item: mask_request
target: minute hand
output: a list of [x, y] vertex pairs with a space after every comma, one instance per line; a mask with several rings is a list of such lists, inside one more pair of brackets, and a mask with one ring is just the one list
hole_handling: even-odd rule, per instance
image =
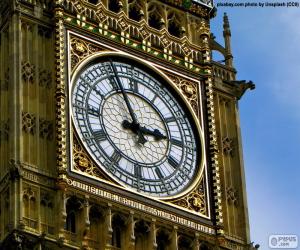
[[111, 67], [112, 67], [115, 78], [116, 78], [117, 84], [119, 88], [120, 89], [124, 99], [129, 112], [134, 124], [137, 125], [138, 125], [138, 122], [132, 108], [127, 95], [119, 78], [114, 64], [113, 63], [111, 59], [110, 61]]
[[129, 112], [133, 122], [132, 122], [135, 128], [135, 133], [139, 134], [138, 135], [138, 142], [142, 144], [143, 144], [147, 141], [142, 133], [139, 128], [140, 126], [137, 120], [130, 103], [127, 95], [119, 78], [114, 64], [113, 63], [111, 59], [110, 61], [111, 67], [112, 67], [115, 78], [116, 78], [117, 84], [119, 88], [120, 89], [124, 99]]

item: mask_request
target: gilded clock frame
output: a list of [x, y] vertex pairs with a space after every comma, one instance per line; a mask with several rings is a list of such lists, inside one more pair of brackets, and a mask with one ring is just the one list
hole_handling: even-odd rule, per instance
[[[69, 153], [70, 161], [70, 171], [77, 174], [120, 188], [135, 195], [162, 202], [208, 219], [210, 218], [210, 203], [207, 176], [207, 168], [205, 147], [204, 134], [201, 124], [204, 125], [203, 118], [201, 100], [201, 93], [200, 86], [195, 84], [197, 89], [196, 92], [199, 98], [198, 103], [199, 107], [195, 109], [184, 94], [182, 89], [178, 86], [175, 83], [171, 78], [176, 76], [183, 77], [189, 82], [197, 82], [195, 78], [189, 78], [158, 64], [145, 60], [121, 50], [116, 49], [115, 47], [104, 44], [69, 30], [67, 31], [68, 69], [68, 106], [71, 103], [70, 96], [71, 87], [75, 77], [86, 64], [100, 57], [103, 57], [111, 55], [125, 57], [129, 58], [139, 63], [157, 74], [164, 79], [170, 87], [174, 89], [185, 105], [188, 109], [196, 126], [197, 131], [196, 132], [201, 145], [201, 151], [199, 154], [201, 157], [198, 168], [199, 168], [197, 175], [189, 186], [183, 191], [176, 195], [165, 197], [155, 197], [148, 195], [139, 193], [131, 189], [129, 190], [124, 186], [108, 176], [105, 172], [100, 171], [97, 177], [85, 173], [75, 168], [74, 155], [78, 152], [78, 148], [82, 151], [79, 153], [85, 155], [83, 164], [94, 164], [93, 160], [85, 150], [83, 146], [79, 143], [72, 125], [71, 112], [69, 112], [68, 121], [69, 122], [70, 136], [69, 144], [71, 149]], [[73, 52], [71, 46], [72, 38], [80, 39], [77, 41], [87, 41], [95, 46], [93, 50], [80, 58], [79, 62], [74, 64], [71, 57]], [[203, 192], [199, 192], [198, 188], [201, 186], [204, 190]], [[77, 48], [80, 49], [81, 44], [76, 44]], [[95, 49], [98, 45], [99, 52]]]

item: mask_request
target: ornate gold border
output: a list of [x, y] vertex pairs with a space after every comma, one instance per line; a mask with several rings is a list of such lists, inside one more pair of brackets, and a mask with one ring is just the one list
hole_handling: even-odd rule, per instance
[[[192, 185], [182, 193], [176, 196], [165, 198], [160, 198], [150, 197], [156, 200], [164, 201], [169, 204], [188, 211], [205, 217], [210, 218], [210, 210], [208, 189], [206, 164], [203, 133], [200, 124], [202, 117], [199, 113], [200, 113], [201, 108], [197, 109], [191, 106], [187, 100], [187, 96], [190, 93], [184, 93], [184, 89], [179, 85], [178, 87], [170, 78], [171, 74], [169, 71], [168, 77], [166, 73], [169, 70], [164, 69], [153, 63], [138, 58], [122, 51], [116, 51], [116, 49], [107, 47], [105, 50], [103, 46], [94, 44], [93, 46], [97, 47], [99, 52], [89, 53], [86, 50], [85, 56], [82, 57], [80, 62], [74, 63], [70, 63], [73, 55], [69, 54], [69, 72], [73, 72], [69, 76], [69, 87], [75, 76], [85, 64], [100, 56], [115, 55], [121, 55], [138, 61], [155, 72], [163, 77], [179, 95], [185, 103], [193, 117], [197, 127], [198, 132], [202, 145], [202, 157], [200, 165], [200, 170]], [[71, 34], [73, 40], [76, 35], [77, 34], [68, 30], [68, 40], [69, 52], [71, 49]], [[202, 211], [199, 210], [199, 199], [200, 195], [202, 199], [205, 195], [206, 205], [201, 204], [202, 208]], [[192, 78], [191, 80], [194, 84], [193, 90], [200, 96], [199, 89], [195, 90], [196, 86], [196, 81]], [[203, 193], [199, 192], [199, 185], [206, 188]], [[186, 206], [182, 206], [183, 200], [191, 202]], [[188, 82], [186, 76], [182, 76], [184, 78], [178, 77], [180, 79], [184, 79]], [[83, 174], [82, 172], [79, 172], [72, 168], [73, 171]], [[200, 106], [200, 97], [197, 101]], [[90, 46], [87, 41], [85, 46]], [[101, 178], [101, 181], [108, 182]], [[133, 191], [135, 193], [140, 196], [142, 195]], [[80, 38], [85, 40], [88, 38]], [[72, 64], [75, 68], [71, 68]], [[107, 183], [111, 184], [111, 180]], [[145, 197], [150, 198], [146, 194]], [[205, 213], [201, 213], [205, 211]]]
[[[164, 78], [164, 79], [177, 93], [185, 104], [189, 110], [190, 114], [192, 114], [193, 119], [196, 125], [198, 135], [200, 139], [201, 146], [201, 156], [202, 156], [199, 168], [200, 168], [198, 174], [191, 185], [188, 188], [178, 195], [173, 196], [166, 198], [157, 198], [160, 200], [171, 200], [176, 199], [185, 195], [191, 191], [200, 180], [203, 173], [204, 165], [204, 143], [203, 134], [202, 130], [200, 126], [199, 120], [190, 104], [186, 99], [186, 98], [176, 84], [172, 81], [163, 73], [154, 67], [152, 64], [145, 60], [136, 57], [124, 52], [120, 51], [118, 52], [98, 52], [93, 54], [81, 61], [79, 66], [73, 72], [69, 82], [69, 97], [70, 95], [71, 87], [74, 80], [76, 76], [83, 67], [90, 62], [100, 57], [113, 56], [121, 57], [125, 58], [129, 58], [138, 62], [143, 65], [144, 65]], [[70, 104], [70, 99], [69, 102]], [[136, 193], [139, 194], [141, 193]]]

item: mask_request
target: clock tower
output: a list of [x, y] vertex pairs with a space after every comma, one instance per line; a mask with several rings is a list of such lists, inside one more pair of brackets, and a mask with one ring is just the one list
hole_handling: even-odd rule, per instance
[[[0, 249], [60, 249], [155, 250], [254, 249], [250, 241], [244, 172], [238, 110], [238, 101], [248, 88], [253, 89], [254, 85], [250, 82], [236, 80], [230, 41], [231, 34], [228, 17], [224, 16], [224, 47], [215, 41], [210, 31], [210, 19], [216, 14], [211, 0], [182, 1], [162, 0], [145, 1], [133, 0], [2, 0], [0, 4], [0, 108]], [[219, 51], [225, 57], [221, 63], [212, 59], [212, 51]]]

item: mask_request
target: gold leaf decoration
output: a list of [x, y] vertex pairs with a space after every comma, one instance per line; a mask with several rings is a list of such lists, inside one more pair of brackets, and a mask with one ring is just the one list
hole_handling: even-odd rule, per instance
[[111, 180], [105, 176], [97, 165], [92, 161], [79, 142], [79, 140], [74, 135], [73, 144], [73, 160], [74, 168], [79, 171], [88, 175], [102, 179], [107, 180]]
[[83, 39], [82, 39], [75, 37], [71, 37], [71, 43], [70, 41], [71, 47], [71, 68], [73, 69], [83, 60], [88, 56], [95, 53], [100, 51], [104, 51], [105, 49], [101, 47], [91, 43]]
[[197, 187], [190, 193], [184, 197], [173, 202], [172, 203], [181, 207], [206, 215], [208, 214], [207, 201], [207, 199], [205, 187], [205, 177], [203, 177]]

